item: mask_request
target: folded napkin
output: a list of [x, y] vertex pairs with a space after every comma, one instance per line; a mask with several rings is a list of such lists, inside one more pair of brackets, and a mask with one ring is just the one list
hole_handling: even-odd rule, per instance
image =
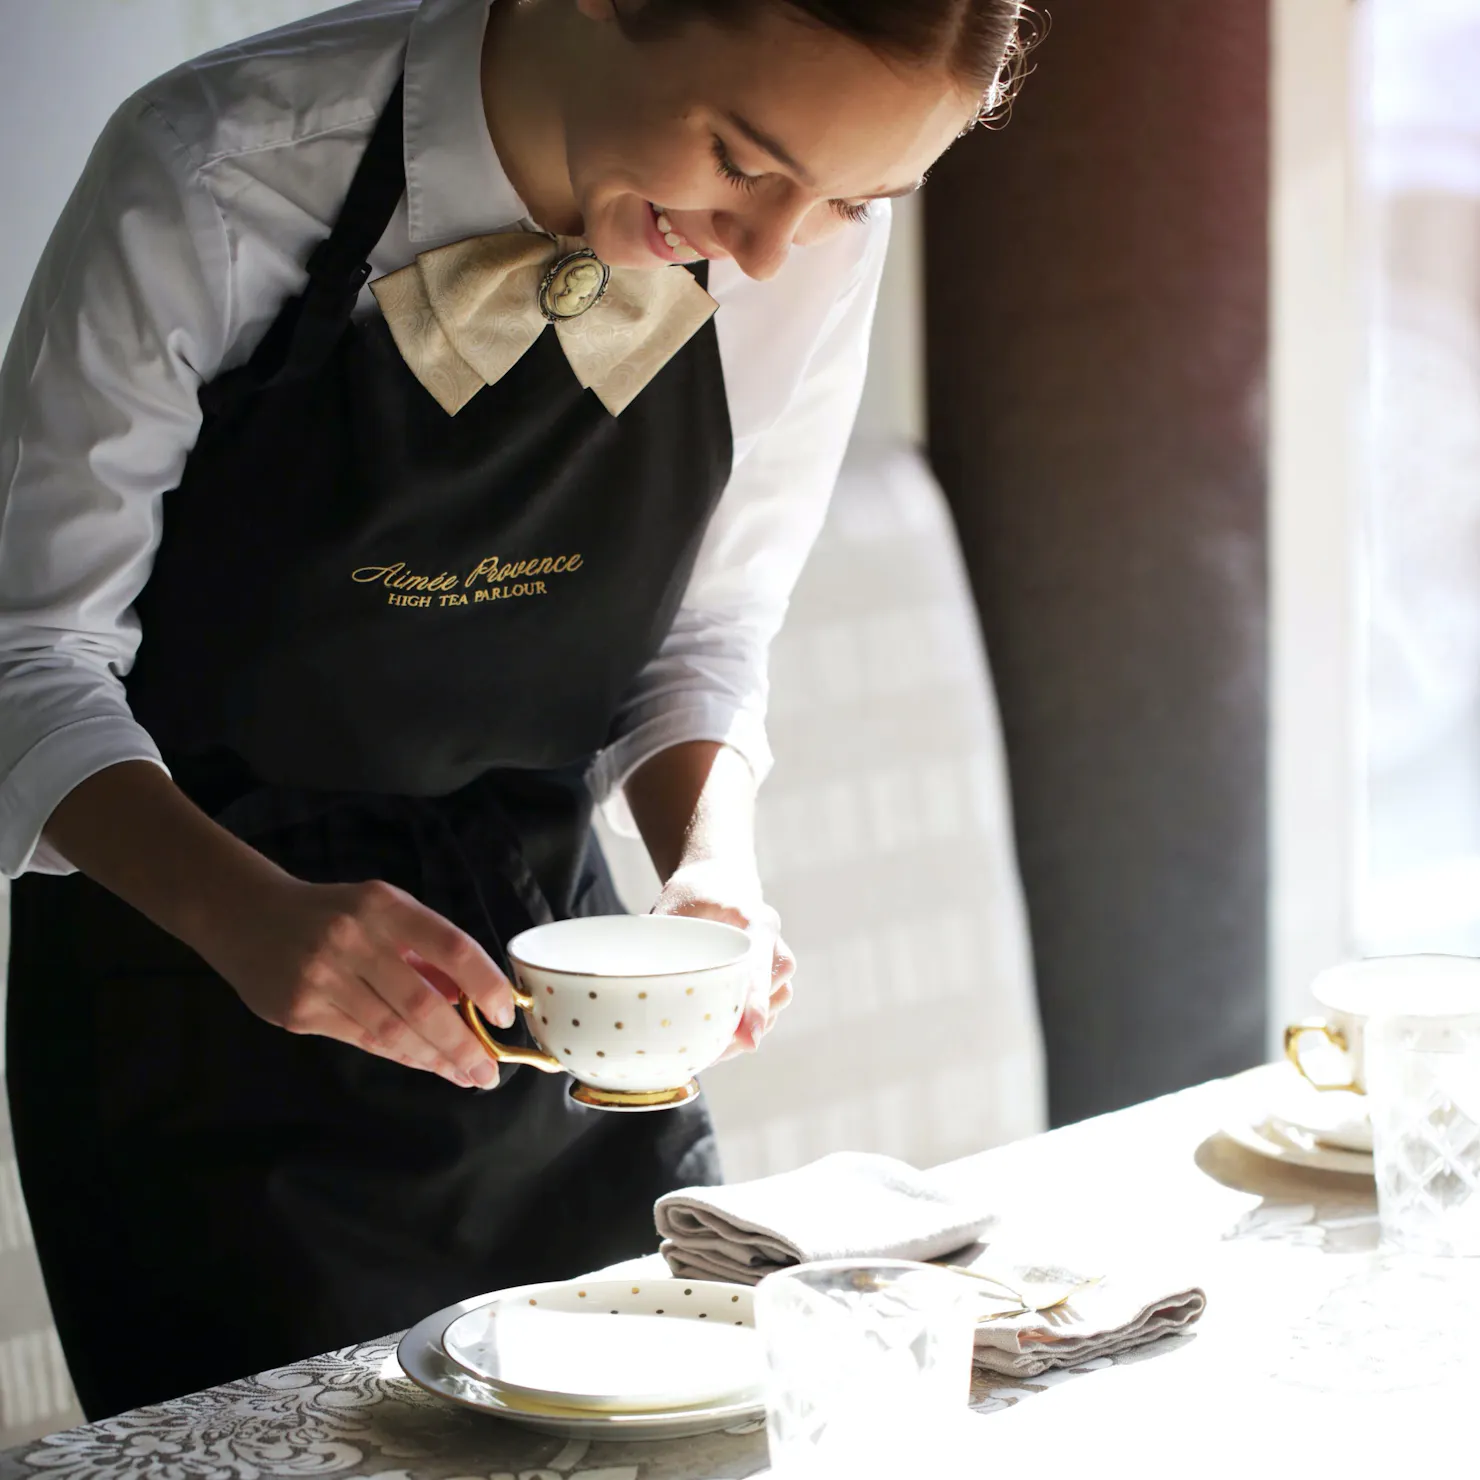
[[[1121, 1262], [1113, 1272], [1076, 1291], [1057, 1309], [1011, 1313], [1020, 1305], [986, 1283], [979, 1281], [982, 1313], [975, 1333], [975, 1365], [1008, 1377], [1029, 1378], [1053, 1368], [1071, 1367], [1138, 1347], [1194, 1323], [1207, 1304], [1203, 1290], [1150, 1268], [1135, 1270]], [[1018, 1262], [994, 1247], [962, 1266], [990, 1273], [1023, 1294], [1031, 1306], [1039, 1296], [1045, 1300], [1092, 1277], [1073, 1269]]]
[[973, 1245], [993, 1219], [985, 1207], [966, 1205], [935, 1185], [929, 1176], [902, 1162], [875, 1153], [835, 1153], [797, 1170], [741, 1184], [686, 1189], [665, 1195], [656, 1204], [655, 1217], [663, 1254], [674, 1276], [754, 1284], [771, 1272], [797, 1263], [830, 1259], [877, 1257], [929, 1260]]
[[[1150, 1269], [1134, 1270], [1121, 1260], [1115, 1273], [1044, 1266], [996, 1244], [983, 1246], [980, 1236], [995, 1222], [991, 1211], [941, 1187], [932, 1176], [889, 1157], [867, 1153], [836, 1153], [797, 1170], [741, 1184], [683, 1189], [663, 1196], [654, 1207], [662, 1254], [673, 1276], [754, 1284], [777, 1270], [813, 1260], [887, 1258], [948, 1262], [992, 1276], [1025, 1298], [1019, 1302], [1002, 1286], [960, 1275], [980, 1299], [975, 1356], [976, 1365], [1012, 1377], [1032, 1377], [1054, 1367], [1073, 1366], [1150, 1342], [1198, 1320], [1206, 1303], [1202, 1290]], [[1023, 1304], [1046, 1303], [1069, 1288], [1075, 1292], [1054, 1310], [1023, 1309]]]

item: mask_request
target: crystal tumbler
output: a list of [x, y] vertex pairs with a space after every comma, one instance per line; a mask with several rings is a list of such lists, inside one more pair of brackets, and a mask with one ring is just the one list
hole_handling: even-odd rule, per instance
[[1380, 1221], [1387, 1246], [1415, 1254], [1480, 1256], [1480, 1001], [1449, 1004], [1474, 1010], [1431, 1015], [1410, 1014], [1375, 1017], [1366, 1028], [1366, 1061]]
[[862, 1477], [913, 1473], [938, 1450], [961, 1443], [962, 1426], [971, 1422], [968, 1410], [975, 1311], [965, 1280], [946, 1271], [905, 1261], [881, 1260], [807, 1263], [769, 1276], [756, 1288], [755, 1317], [768, 1363], [767, 1405], [770, 1457], [777, 1480], [816, 1476]]

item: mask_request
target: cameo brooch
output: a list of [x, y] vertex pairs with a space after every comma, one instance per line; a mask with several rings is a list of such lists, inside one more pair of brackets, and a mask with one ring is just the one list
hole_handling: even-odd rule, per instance
[[606, 293], [612, 270], [589, 249], [584, 249], [559, 258], [547, 271], [541, 283], [539, 294], [539, 306], [546, 320], [553, 322], [580, 317], [596, 305]]

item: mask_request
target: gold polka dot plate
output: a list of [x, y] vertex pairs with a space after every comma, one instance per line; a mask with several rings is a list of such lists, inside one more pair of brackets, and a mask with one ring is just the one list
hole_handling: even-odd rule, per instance
[[431, 1316], [405, 1334], [397, 1354], [404, 1371], [430, 1393], [545, 1433], [606, 1438], [663, 1438], [753, 1425], [763, 1417], [764, 1360], [753, 1322], [753, 1292], [746, 1286], [632, 1276], [525, 1286], [466, 1301]]

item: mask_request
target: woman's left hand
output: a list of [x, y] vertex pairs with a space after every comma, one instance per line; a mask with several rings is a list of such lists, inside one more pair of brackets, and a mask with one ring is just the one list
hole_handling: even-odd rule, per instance
[[738, 1031], [722, 1059], [755, 1050], [791, 999], [795, 959], [780, 936], [779, 915], [764, 902], [758, 879], [745, 870], [711, 859], [683, 865], [671, 876], [653, 909], [654, 914], [685, 915], [713, 919], [745, 929], [754, 941], [752, 981]]

